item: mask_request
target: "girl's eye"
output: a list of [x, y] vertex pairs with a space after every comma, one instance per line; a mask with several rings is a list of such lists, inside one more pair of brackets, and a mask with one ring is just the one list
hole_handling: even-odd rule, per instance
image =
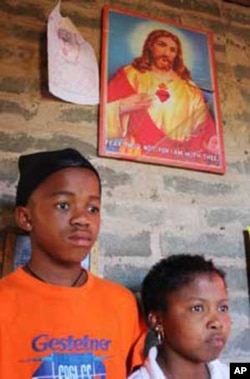
[[221, 312], [225, 313], [229, 311], [229, 306], [227, 305], [221, 305], [219, 308], [220, 312]]
[[68, 210], [69, 208], [69, 204], [65, 202], [61, 202], [56, 204], [57, 209], [62, 210]]
[[204, 309], [203, 305], [195, 305], [193, 306], [192, 306], [191, 310], [194, 312], [202, 312]]

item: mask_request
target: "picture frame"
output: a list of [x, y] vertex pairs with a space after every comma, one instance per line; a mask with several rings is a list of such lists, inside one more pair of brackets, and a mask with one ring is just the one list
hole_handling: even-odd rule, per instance
[[[2, 257], [2, 277], [10, 273], [20, 267], [25, 265], [30, 260], [31, 254], [31, 246], [29, 234], [17, 227], [8, 227], [5, 231], [4, 235], [4, 239]], [[93, 247], [91, 251], [81, 263], [86, 270], [98, 275], [98, 244], [96, 243]]]
[[218, 88], [215, 69], [215, 61], [213, 47], [213, 36], [210, 31], [178, 25], [162, 19], [154, 18], [135, 12], [127, 11], [114, 7], [104, 6], [103, 13], [102, 44], [101, 90], [98, 153], [103, 157], [163, 165], [221, 174], [225, 173], [225, 160], [221, 117], [220, 113]]

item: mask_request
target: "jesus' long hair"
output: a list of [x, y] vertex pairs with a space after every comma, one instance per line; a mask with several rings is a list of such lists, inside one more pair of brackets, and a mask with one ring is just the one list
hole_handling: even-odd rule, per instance
[[134, 59], [132, 63], [132, 66], [141, 72], [145, 72], [146, 71], [151, 70], [152, 58], [152, 48], [156, 40], [161, 37], [165, 37], [170, 38], [176, 43], [178, 51], [177, 50], [177, 55], [174, 61], [173, 68], [176, 73], [184, 80], [191, 80], [191, 76], [190, 72], [184, 63], [181, 42], [177, 36], [168, 31], [163, 29], [155, 30], [151, 31], [145, 40], [141, 56]]

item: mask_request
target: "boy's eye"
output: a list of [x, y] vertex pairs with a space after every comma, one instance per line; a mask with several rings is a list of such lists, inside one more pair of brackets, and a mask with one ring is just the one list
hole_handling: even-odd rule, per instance
[[192, 306], [191, 310], [194, 312], [202, 312], [204, 309], [203, 305], [199, 305], [201, 304]]
[[87, 208], [88, 212], [91, 213], [99, 213], [100, 212], [100, 208], [94, 205], [89, 205]]
[[68, 210], [69, 208], [69, 204], [66, 202], [61, 202], [56, 204], [57, 209], [64, 210]]

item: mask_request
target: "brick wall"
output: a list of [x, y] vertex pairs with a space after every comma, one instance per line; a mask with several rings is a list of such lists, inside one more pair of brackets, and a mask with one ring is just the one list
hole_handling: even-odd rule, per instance
[[136, 290], [149, 267], [161, 257], [174, 253], [188, 252], [205, 254], [226, 270], [232, 306], [233, 326], [232, 337], [223, 356], [226, 361], [249, 360], [250, 346], [249, 303], [243, 231], [250, 223], [250, 130], [249, 126], [250, 72], [249, 48], [250, 44], [250, 8], [225, 3], [220, 0], [158, 0], [88, 1], [62, 0], [62, 14], [70, 17], [82, 33], [85, 39], [91, 43], [100, 63], [101, 10], [104, 4], [108, 4], [177, 22], [186, 26], [206, 28], [214, 33], [214, 47], [221, 106], [227, 170], [225, 176], [165, 167], [100, 158], [97, 154], [98, 106], [82, 106], [61, 101], [47, 93], [46, 30], [48, 15], [56, 3], [51, 0], [21, 0], [2, 0], [0, 6], [0, 114], [0, 231], [13, 222], [13, 208], [17, 175], [17, 159], [20, 154], [46, 149], [54, 149], [71, 146], [87, 155], [100, 171], [103, 183], [102, 229], [99, 240], [99, 273]]

